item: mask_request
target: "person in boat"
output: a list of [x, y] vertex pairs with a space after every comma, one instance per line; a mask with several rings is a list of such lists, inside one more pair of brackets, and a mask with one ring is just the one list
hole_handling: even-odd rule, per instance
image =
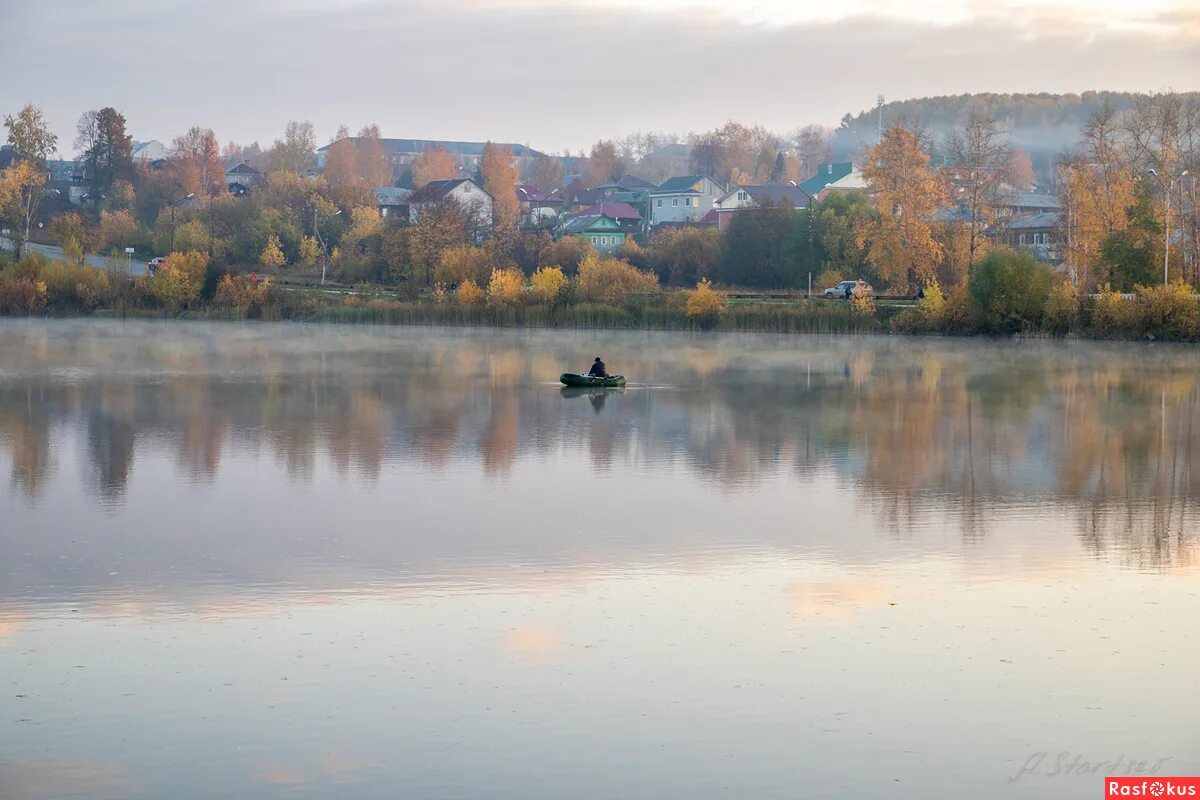
[[606, 368], [606, 366], [600, 357], [596, 357], [588, 374], [590, 377], [605, 378], [609, 377]]

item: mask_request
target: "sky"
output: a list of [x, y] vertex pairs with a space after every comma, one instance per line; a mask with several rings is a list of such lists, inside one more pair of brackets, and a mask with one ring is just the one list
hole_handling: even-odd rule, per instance
[[28, 101], [42, 107], [59, 136], [62, 155], [72, 155], [76, 120], [83, 111], [110, 105], [125, 114], [133, 138], [169, 140], [195, 124], [214, 129], [220, 141], [268, 143], [281, 136], [288, 119], [311, 120], [322, 144], [344, 123], [353, 129], [378, 122], [384, 137], [517, 141], [547, 152], [584, 149], [596, 140], [647, 130], [681, 132], [710, 129], [732, 119], [784, 132], [812, 123], [835, 125], [842, 115], [871, 107], [880, 93], [891, 99], [971, 92], [1077, 92], [1092, 89], [1152, 91], [1200, 89], [1200, 0], [624, 0], [49, 0], [0, 0], [5, 40], [0, 56], [0, 113], [12, 114]]

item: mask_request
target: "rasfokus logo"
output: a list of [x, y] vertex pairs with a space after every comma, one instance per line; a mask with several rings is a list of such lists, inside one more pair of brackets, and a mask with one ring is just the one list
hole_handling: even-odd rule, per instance
[[1123, 777], [1110, 777], [1105, 777], [1105, 800], [1112, 798], [1193, 798], [1200, 797], [1200, 776], [1176, 777], [1155, 777], [1151, 778], [1127, 776]]

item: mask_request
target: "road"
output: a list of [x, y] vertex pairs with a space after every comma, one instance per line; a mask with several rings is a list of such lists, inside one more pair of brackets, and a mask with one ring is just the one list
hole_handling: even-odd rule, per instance
[[[103, 256], [93, 254], [86, 257], [87, 264], [100, 269], [106, 269], [112, 264], [128, 265], [131, 275], [140, 276], [145, 272], [147, 266], [145, 262], [118, 257]], [[24, 247], [27, 251], [40, 253], [48, 258], [56, 260], [67, 260], [61, 247], [28, 242]], [[0, 249], [13, 250], [11, 241], [0, 237]]]

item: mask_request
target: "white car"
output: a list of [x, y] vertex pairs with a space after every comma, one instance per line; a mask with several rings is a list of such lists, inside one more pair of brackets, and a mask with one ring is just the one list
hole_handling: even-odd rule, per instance
[[860, 287], [864, 293], [869, 294], [873, 293], [873, 287], [869, 284], [860, 280], [846, 280], [824, 290], [823, 295], [826, 298], [841, 298], [848, 299], [856, 287]]
[[159, 267], [165, 262], [165, 257], [156, 257], [147, 262], [147, 269], [150, 274], [154, 275]]

